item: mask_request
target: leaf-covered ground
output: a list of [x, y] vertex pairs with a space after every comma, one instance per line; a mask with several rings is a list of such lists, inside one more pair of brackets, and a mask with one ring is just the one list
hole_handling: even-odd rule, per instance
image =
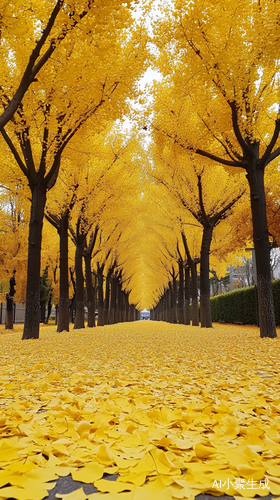
[[[277, 339], [260, 339], [257, 328], [215, 324], [212, 330], [145, 321], [56, 334], [54, 326], [41, 328], [40, 340], [21, 341], [21, 326], [13, 333], [0, 329], [0, 358], [0, 499], [42, 500], [54, 486], [57, 477], [71, 475], [74, 480], [93, 484], [100, 492], [87, 495], [82, 488], [69, 495], [56, 495], [63, 500], [153, 500], [190, 499], [202, 492], [246, 497], [280, 495], [280, 332]], [[117, 481], [107, 481], [106, 474], [119, 474]]]

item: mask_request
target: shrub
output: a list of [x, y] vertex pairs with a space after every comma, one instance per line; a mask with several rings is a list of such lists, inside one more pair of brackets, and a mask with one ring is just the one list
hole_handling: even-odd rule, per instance
[[[257, 324], [257, 294], [256, 287], [251, 287], [240, 289], [221, 295], [211, 298], [211, 305], [212, 321], [217, 322], [221, 321], [228, 323]], [[276, 325], [280, 325], [280, 279], [272, 283], [274, 302]]]

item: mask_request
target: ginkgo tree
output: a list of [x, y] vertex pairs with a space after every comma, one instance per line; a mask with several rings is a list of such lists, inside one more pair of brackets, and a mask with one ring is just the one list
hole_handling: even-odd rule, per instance
[[[47, 193], [55, 184], [58, 174], [62, 155], [69, 142], [89, 118], [98, 131], [109, 120], [118, 119], [128, 107], [127, 96], [133, 97], [137, 91], [135, 83], [145, 66], [145, 51], [146, 37], [142, 28], [136, 26], [127, 4], [117, 5], [117, 15], [113, 5], [109, 1], [107, 5], [97, 5], [91, 16], [83, 18], [79, 24], [79, 31], [72, 30], [71, 37], [64, 38], [56, 49], [56, 57], [52, 57], [41, 70], [34, 83], [25, 94], [12, 119], [1, 131], [4, 140], [18, 166], [27, 178], [31, 192], [31, 213], [30, 220], [26, 303], [26, 318], [23, 338], [37, 338], [39, 334], [39, 283], [42, 227]], [[20, 53], [17, 44], [14, 48], [15, 56], [11, 65], [7, 59], [4, 73], [6, 78], [10, 78], [10, 95], [17, 88], [18, 80], [17, 66]], [[7, 106], [7, 96], [5, 92], [1, 97], [3, 106]], [[31, 36], [36, 39], [37, 29], [36, 22]], [[74, 20], [78, 17], [78, 13], [74, 13]], [[8, 48], [13, 51], [13, 45]]]
[[[206, 160], [202, 161], [185, 152], [180, 148], [178, 152], [171, 144], [171, 149], [166, 145], [162, 152], [162, 140], [160, 140], [160, 151], [155, 151], [151, 173], [153, 179], [162, 184], [190, 215], [193, 220], [193, 224], [198, 223], [202, 229], [200, 256], [200, 299], [201, 327], [212, 327], [210, 300], [210, 283], [209, 279], [210, 265], [209, 259], [212, 240], [216, 227], [226, 220], [232, 212], [234, 206], [243, 195], [245, 191], [242, 178], [233, 177], [226, 173], [222, 167], [217, 166], [214, 172]], [[186, 252], [188, 253], [185, 239], [183, 239]]]
[[161, 3], [162, 18], [155, 27], [155, 42], [158, 48], [157, 67], [164, 75], [165, 79], [156, 91], [157, 97], [154, 119], [154, 126], [168, 136], [182, 148], [212, 161], [214, 170], [217, 163], [222, 164], [233, 174], [241, 168], [245, 171], [250, 190], [254, 245], [257, 265], [260, 336], [276, 337], [269, 259], [270, 248], [267, 224], [264, 172], [268, 165], [280, 155], [279, 133], [280, 129], [280, 119], [277, 113], [279, 102], [279, 3], [272, 0], [258, 1], [216, 1], [210, 0], [192, 3], [181, 0], [172, 2]]

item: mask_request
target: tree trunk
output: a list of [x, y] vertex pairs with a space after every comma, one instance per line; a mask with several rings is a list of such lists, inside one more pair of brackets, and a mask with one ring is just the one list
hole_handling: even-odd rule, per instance
[[40, 323], [41, 323], [45, 324], [46, 316], [45, 311], [46, 313], [46, 306], [44, 301], [40, 302]]
[[93, 286], [91, 267], [91, 255], [87, 253], [85, 255], [84, 253], [85, 269], [86, 286], [87, 294], [87, 301], [88, 315], [88, 319], [87, 326], [90, 327], [95, 327], [95, 290]]
[[172, 323], [172, 310], [173, 306], [172, 289], [172, 285], [170, 281], [169, 281], [168, 285], [167, 294], [167, 322]]
[[6, 294], [6, 312], [5, 325], [5, 329], [13, 330], [13, 306], [14, 304], [13, 297], [12, 297], [8, 294]]
[[211, 328], [212, 326], [211, 312], [210, 297], [210, 291], [209, 268], [209, 256], [213, 230], [211, 226], [209, 225], [203, 227], [203, 233], [201, 249], [200, 266], [200, 303], [201, 327], [206, 328]]
[[178, 320], [179, 324], [184, 324], [184, 274], [183, 263], [180, 259], [178, 263], [179, 269], [179, 277], [178, 298]]
[[[169, 300], [168, 289], [165, 289], [165, 313], [164, 318], [165, 316], [165, 321], [168, 322], [168, 310]], [[151, 317], [150, 315], [150, 319], [152, 319]]]
[[67, 210], [63, 215], [60, 222], [60, 226], [58, 231], [60, 240], [60, 260], [59, 293], [59, 311], [57, 327], [57, 332], [69, 331], [69, 288], [68, 265], [68, 225], [69, 211]]
[[104, 310], [104, 325], [106, 325], [108, 324], [109, 314], [109, 310], [110, 292], [110, 276], [107, 275], [106, 277], [105, 286], [105, 291]]
[[190, 270], [189, 266], [186, 266], [185, 269], [185, 293], [184, 312], [184, 322], [186, 325], [190, 325]]
[[192, 326], [199, 326], [199, 321], [198, 302], [198, 297], [197, 276], [197, 266], [196, 262], [192, 261], [191, 264], [191, 279], [192, 299]]
[[75, 318], [74, 329], [80, 329], [85, 327], [84, 322], [84, 286], [83, 263], [83, 253], [84, 245], [85, 244], [81, 243], [76, 246], [75, 259], [76, 284], [76, 311]]
[[98, 267], [97, 271], [98, 283], [98, 326], [104, 326], [104, 303], [103, 284], [104, 277], [103, 274], [103, 267]]
[[22, 339], [39, 339], [40, 313], [40, 275], [41, 253], [42, 233], [44, 212], [46, 201], [46, 187], [40, 183], [36, 185], [31, 187], [32, 194], [30, 220], [29, 225], [28, 251], [27, 274], [26, 300], [25, 319], [24, 329]]
[[111, 280], [111, 298], [110, 302], [109, 319], [109, 324], [113, 324], [115, 323], [116, 305], [116, 286], [117, 286], [115, 277], [112, 277]]
[[121, 284], [122, 283], [118, 282], [117, 289], [117, 322], [123, 322], [123, 296], [122, 291]]
[[264, 170], [258, 167], [256, 161], [251, 160], [251, 163], [247, 170], [247, 176], [250, 188], [251, 207], [253, 227], [253, 237], [255, 250], [257, 273], [258, 310], [259, 316], [260, 336], [273, 338], [277, 336], [276, 332], [273, 299], [271, 279], [270, 268], [270, 250], [268, 230], [267, 225], [265, 192], [264, 185]]
[[135, 305], [131, 304], [129, 306], [129, 320], [130, 322], [134, 321], [134, 306]]
[[120, 315], [119, 320], [120, 322], [124, 322], [124, 294], [120, 283], [119, 287], [120, 291], [119, 295], [120, 301]]
[[127, 322], [128, 322], [129, 314], [129, 304], [128, 295], [125, 291], [124, 296], [124, 321]]
[[[16, 292], [15, 287], [16, 283], [15, 278], [16, 270], [13, 271], [13, 276], [10, 278], [9, 283], [10, 289], [8, 294], [6, 294], [6, 310], [5, 329], [13, 330], [13, 325], [14, 303], [14, 296]], [[1, 322], [2, 320], [2, 303], [1, 305]]]
[[173, 284], [172, 288], [173, 302], [172, 321], [172, 323], [177, 323], [177, 286], [176, 277], [174, 273], [173, 278]]
[[52, 305], [52, 295], [50, 295], [48, 303], [47, 311], [47, 315], [45, 320], [45, 324], [48, 324], [51, 313]]

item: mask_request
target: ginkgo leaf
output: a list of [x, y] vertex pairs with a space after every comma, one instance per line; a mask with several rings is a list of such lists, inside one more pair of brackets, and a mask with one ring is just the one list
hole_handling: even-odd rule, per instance
[[106, 500], [134, 500], [135, 498], [134, 492], [132, 490], [131, 492], [111, 493], [107, 493], [105, 498], [103, 493], [97, 493], [89, 494], [87, 498], [89, 499], [87, 500], [100, 500], [106, 498]]
[[0, 444], [0, 464], [4, 464], [5, 463], [10, 462], [19, 458], [19, 456], [17, 450], [13, 447], [11, 446], [7, 443], [3, 441], [1, 441]]
[[79, 489], [73, 491], [73, 492], [66, 494], [62, 494], [56, 493], [55, 497], [62, 500], [87, 500], [88, 496], [88, 495], [85, 494], [83, 488], [79, 488]]
[[4, 499], [13, 498], [17, 500], [43, 500], [48, 494], [47, 490], [40, 489], [36, 488], [34, 491], [34, 487], [24, 488], [20, 488], [16, 486], [6, 486], [8, 487], [1, 488], [1, 495]]
[[99, 479], [101, 480], [95, 481], [94, 486], [100, 491], [104, 493], [118, 493], [123, 492], [127, 490], [133, 491], [134, 490], [134, 486], [128, 483], [126, 483], [111, 481], [103, 479]]
[[102, 477], [104, 473], [104, 467], [98, 463], [97, 462], [93, 462], [86, 465], [86, 466], [81, 469], [71, 472], [73, 480], [77, 481], [81, 481], [88, 484], [90, 483], [94, 483], [94, 482]]

